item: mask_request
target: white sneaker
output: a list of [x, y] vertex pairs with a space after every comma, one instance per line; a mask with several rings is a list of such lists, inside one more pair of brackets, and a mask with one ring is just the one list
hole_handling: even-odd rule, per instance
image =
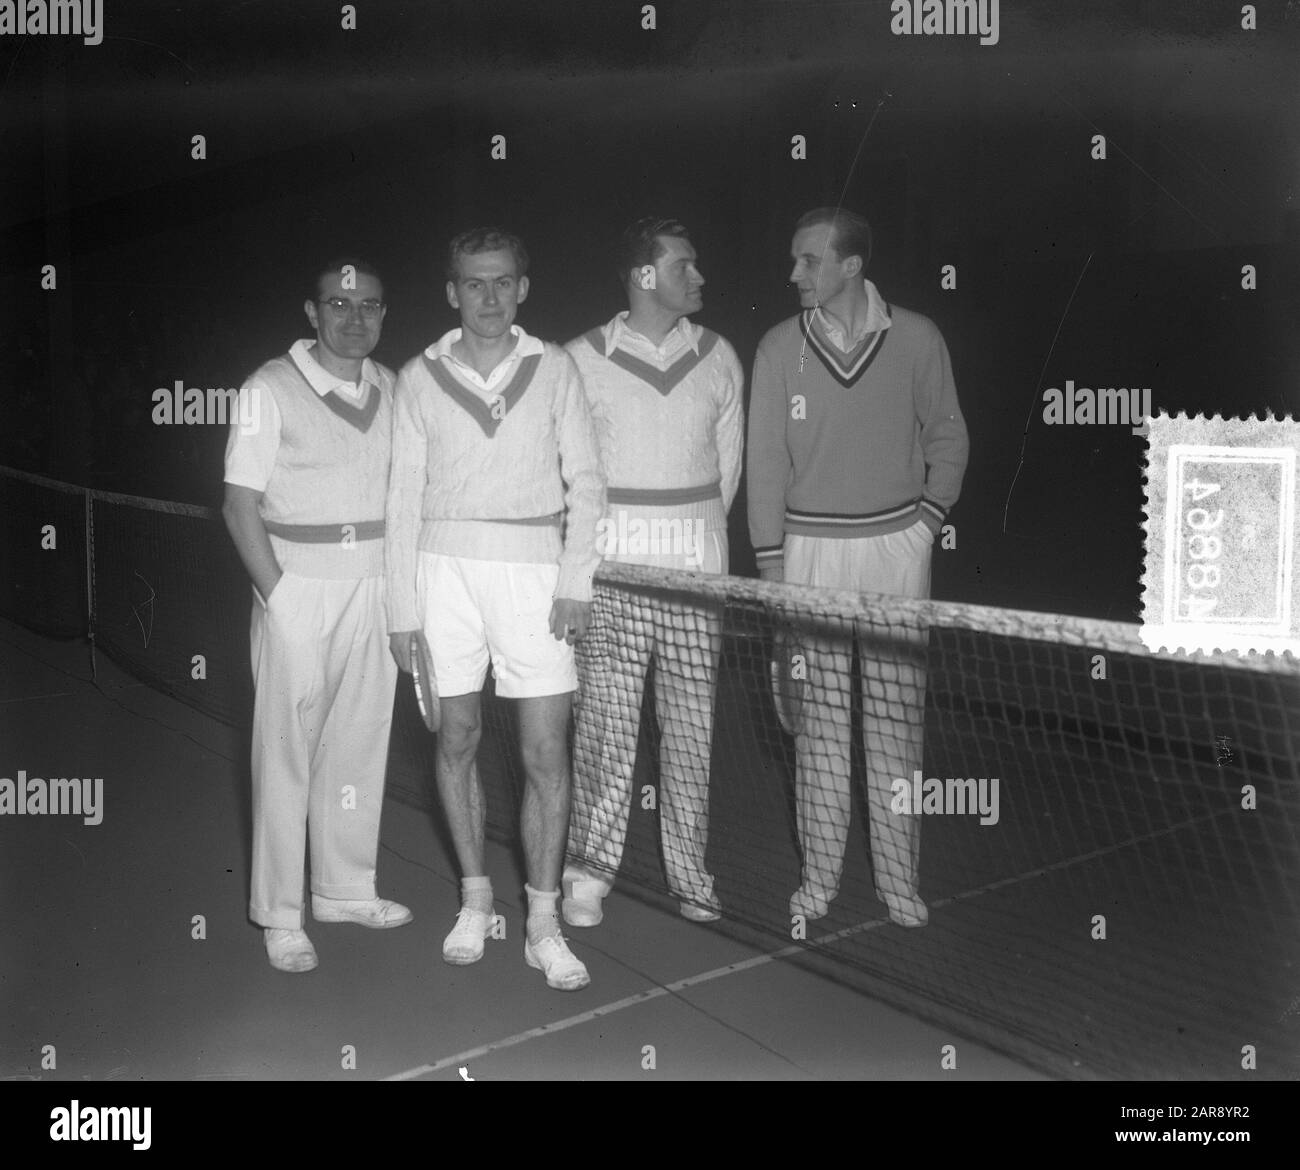
[[562, 882], [563, 897], [562, 902], [562, 913], [565, 923], [573, 927], [587, 928], [599, 925], [603, 919], [602, 899], [608, 894], [610, 888], [608, 884], [597, 879], [567, 879]]
[[714, 896], [710, 896], [707, 900], [685, 901], [680, 902], [680, 913], [683, 918], [695, 923], [706, 923], [721, 920], [721, 902]]
[[922, 899], [915, 894], [902, 896], [890, 893], [877, 895], [887, 907], [890, 919], [898, 925], [909, 928], [916, 928], [926, 926], [929, 920], [928, 908]]
[[789, 904], [789, 912], [791, 917], [799, 915], [808, 920], [815, 920], [825, 917], [829, 912], [830, 899], [802, 885], [791, 897]]
[[556, 990], [571, 991], [580, 989], [590, 984], [590, 977], [586, 967], [570, 950], [562, 934], [544, 936], [536, 945], [525, 940], [524, 956], [529, 966], [544, 971], [548, 986]]
[[367, 900], [346, 900], [328, 899], [313, 894], [312, 901], [312, 910], [315, 920], [328, 923], [353, 923], [376, 929], [394, 928], [409, 923], [413, 920], [413, 914], [407, 907], [392, 901], [378, 898]]
[[290, 973], [305, 973], [318, 967], [318, 957], [305, 931], [276, 928], [264, 928], [264, 942], [271, 965], [277, 970]]
[[443, 942], [442, 955], [445, 962], [455, 965], [467, 965], [479, 961], [483, 956], [485, 939], [490, 936], [501, 916], [462, 907], [454, 927]]

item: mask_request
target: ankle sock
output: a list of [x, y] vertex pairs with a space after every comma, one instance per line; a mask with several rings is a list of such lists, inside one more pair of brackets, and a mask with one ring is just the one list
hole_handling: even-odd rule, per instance
[[528, 902], [528, 913], [526, 927], [529, 942], [535, 944], [543, 938], [561, 934], [557, 906], [560, 890], [540, 891], [525, 885]]
[[461, 878], [461, 901], [463, 906], [482, 913], [492, 914], [494, 905], [491, 879], [485, 875]]

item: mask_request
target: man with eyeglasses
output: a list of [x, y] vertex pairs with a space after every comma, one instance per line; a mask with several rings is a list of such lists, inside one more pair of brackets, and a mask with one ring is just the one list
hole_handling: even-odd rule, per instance
[[396, 385], [393, 460], [388, 499], [386, 539], [393, 653], [408, 672], [411, 637], [420, 630], [427, 640], [441, 707], [435, 776], [462, 875], [460, 912], [441, 949], [445, 962], [462, 966], [482, 959], [486, 938], [502, 938], [484, 860], [484, 794], [475, 763], [480, 734], [480, 694], [491, 662], [498, 696], [516, 700], [525, 779], [520, 811], [528, 904], [523, 957], [555, 990], [574, 991], [590, 983], [587, 969], [568, 947], [559, 926], [559, 883], [570, 801], [569, 716], [577, 679], [572, 646], [588, 629], [597, 525], [606, 500], [598, 453], [579, 373], [566, 351], [529, 335], [513, 321], [529, 291], [528, 256], [520, 239], [498, 228], [480, 228], [457, 236], [449, 246], [446, 296], [462, 323], [403, 366]]
[[378, 342], [386, 310], [381, 279], [368, 263], [354, 259], [334, 261], [319, 271], [304, 310], [316, 334], [260, 367], [241, 389], [238, 416], [231, 425], [226, 454], [224, 519], [254, 585], [250, 644], [256, 695], [252, 735], [253, 843], [250, 918], [263, 927], [268, 958], [276, 970], [300, 974], [317, 967], [317, 954], [304, 929], [304, 848], [310, 842], [312, 913], [317, 921], [390, 929], [412, 921], [408, 908], [376, 896], [375, 882], [379, 827], [397, 668], [388, 649], [384, 571], [384, 507], [389, 473], [394, 374], [368, 357]]
[[[688, 229], [675, 219], [647, 217], [629, 226], [622, 234], [616, 268], [630, 308], [568, 344], [590, 401], [608, 486], [599, 550], [608, 561], [714, 573], [728, 572], [727, 515], [740, 481], [743, 439], [743, 371], [729, 342], [688, 319], [703, 306], [703, 280]], [[583, 685], [591, 699], [580, 705], [575, 725], [573, 805], [564, 879], [563, 917], [571, 926], [597, 926], [622, 860], [628, 827], [645, 684], [653, 660], [656, 715], [661, 726], [659, 807], [665, 871], [682, 916], [693, 922], [715, 922], [722, 912], [706, 862], [713, 713], [721, 638], [721, 613], [688, 601], [632, 594], [602, 616], [599, 641], [586, 640], [578, 649]]]

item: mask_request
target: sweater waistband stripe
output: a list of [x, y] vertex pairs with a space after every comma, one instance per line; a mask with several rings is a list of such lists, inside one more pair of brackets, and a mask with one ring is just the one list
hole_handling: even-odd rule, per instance
[[787, 509], [785, 513], [786, 521], [800, 524], [831, 527], [842, 526], [858, 526], [892, 520], [915, 510], [923, 502], [918, 498], [892, 508], [876, 512], [859, 514], [821, 513]]
[[709, 484], [677, 489], [644, 489], [611, 487], [607, 488], [607, 499], [610, 504], [639, 506], [685, 504], [709, 501], [720, 497], [720, 481], [715, 481]]
[[385, 533], [385, 520], [379, 519], [335, 524], [293, 524], [264, 520], [264, 527], [268, 533], [290, 542], [314, 544], [341, 544], [348, 540], [356, 541], [382, 539]]
[[424, 524], [449, 525], [459, 524], [474, 525], [506, 525], [526, 527], [562, 527], [563, 512], [557, 512], [551, 514], [529, 517], [451, 517], [441, 516], [424, 518]]
[[551, 527], [560, 528], [563, 513], [557, 512], [542, 516], [518, 518], [494, 518], [488, 522], [533, 527]]

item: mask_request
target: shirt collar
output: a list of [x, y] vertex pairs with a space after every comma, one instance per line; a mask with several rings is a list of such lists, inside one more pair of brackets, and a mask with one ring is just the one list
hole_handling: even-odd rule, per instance
[[[541, 340], [526, 333], [524, 329], [517, 325], [511, 325], [511, 334], [517, 339], [515, 347], [501, 364], [507, 364], [524, 357], [544, 353], [544, 345]], [[463, 328], [458, 327], [449, 331], [425, 350], [425, 354], [432, 360], [444, 358], [464, 368], [471, 368], [452, 353], [452, 346], [462, 338]]]
[[864, 285], [868, 301], [867, 317], [859, 333], [854, 338], [846, 338], [843, 330], [830, 315], [822, 311], [819, 306], [815, 311], [815, 315], [827, 337], [845, 352], [850, 351], [866, 336], [890, 327], [892, 322], [885, 302], [872, 282], [864, 278]]
[[311, 347], [316, 344], [316, 338], [299, 339], [291, 348], [290, 355], [314, 391], [322, 397], [339, 389], [354, 398], [367, 385], [379, 388], [381, 383], [377, 367], [369, 357], [363, 359], [360, 376], [360, 387], [347, 379], [339, 377], [324, 368], [311, 352]]
[[640, 348], [662, 353], [682, 345], [698, 355], [702, 328], [694, 324], [685, 316], [679, 318], [662, 343], [658, 345], [629, 327], [626, 322], [631, 310], [624, 310], [616, 315], [604, 328], [605, 356], [609, 356], [616, 348], [627, 343], [626, 348]]

